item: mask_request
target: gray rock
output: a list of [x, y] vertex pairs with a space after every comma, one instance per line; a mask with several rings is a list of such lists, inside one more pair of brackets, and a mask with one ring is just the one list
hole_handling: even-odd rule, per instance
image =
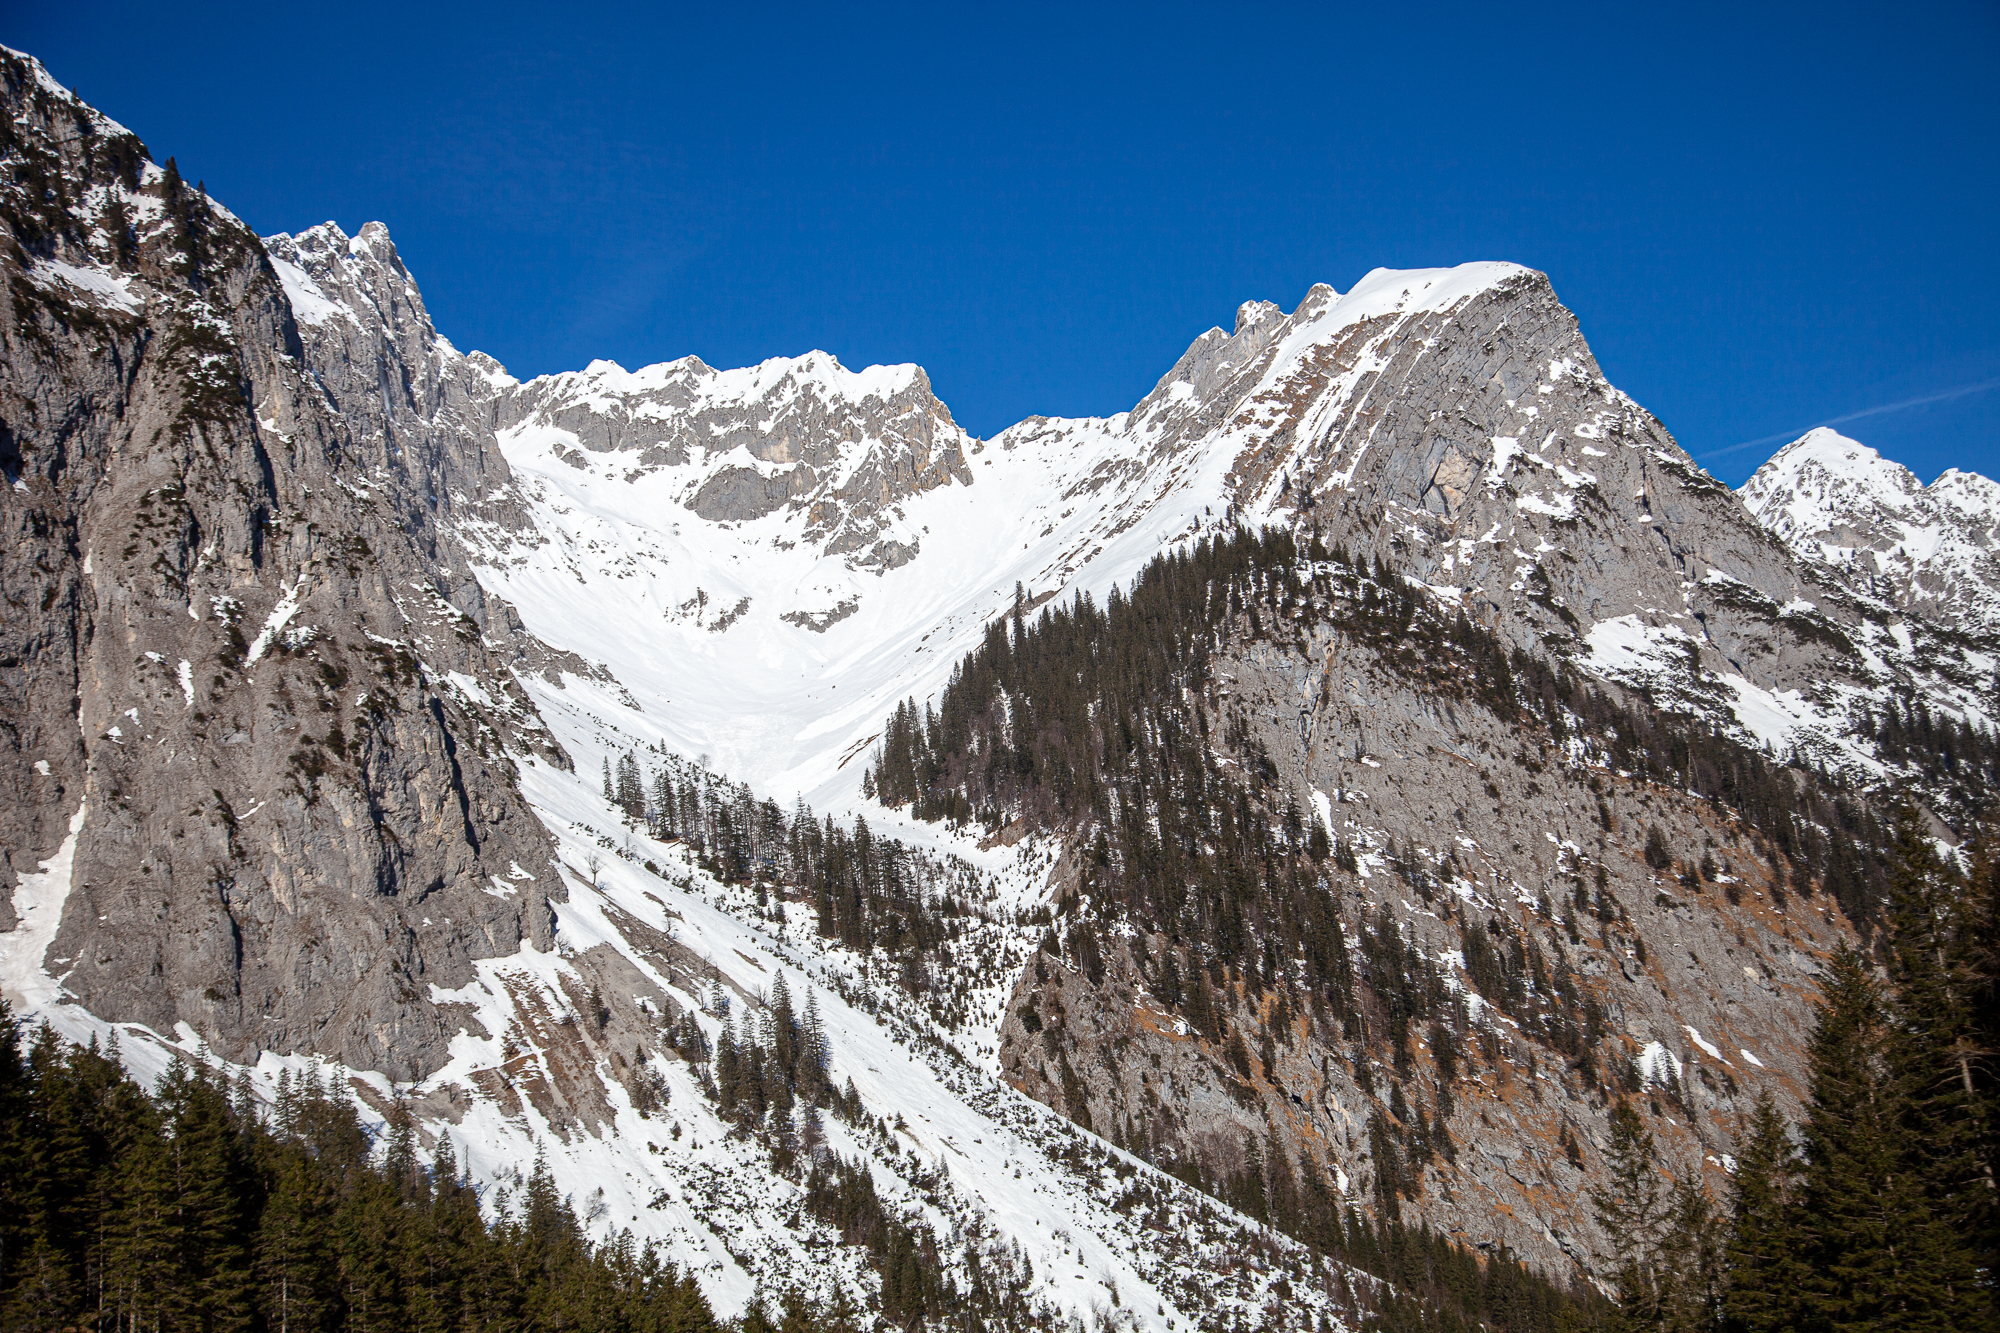
[[[12, 609], [0, 624], [0, 837], [7, 887], [55, 853], [81, 807], [70, 890], [47, 964], [73, 998], [99, 1016], [171, 1033], [184, 1023], [224, 1056], [309, 1050], [407, 1078], [441, 1063], [448, 1029], [430, 994], [469, 981], [471, 960], [550, 940], [550, 899], [563, 893], [541, 827], [517, 794], [502, 739], [538, 730], [532, 709], [474, 625], [454, 608], [403, 496], [437, 463], [336, 415], [304, 364], [294, 313], [262, 244], [233, 215], [147, 162], [136, 138], [73, 101], [29, 60], [0, 54], [0, 92], [18, 156], [34, 163], [51, 189], [40, 199], [14, 174], [0, 199], [8, 239], [0, 276], [13, 317], [0, 332], [1, 519], [0, 580]], [[471, 679], [475, 693], [448, 685], [449, 671]]]

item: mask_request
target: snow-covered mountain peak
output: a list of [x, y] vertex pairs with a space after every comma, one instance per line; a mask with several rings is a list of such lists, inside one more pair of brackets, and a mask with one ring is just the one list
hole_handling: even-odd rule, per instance
[[891, 568], [914, 555], [915, 544], [889, 534], [894, 507], [926, 489], [970, 480], [962, 459], [971, 440], [932, 393], [926, 375], [913, 365], [875, 366], [850, 372], [828, 353], [815, 351], [796, 358], [774, 358], [742, 369], [715, 370], [693, 356], [632, 371], [602, 360], [582, 370], [530, 380], [497, 406], [502, 443], [545, 449], [584, 468], [595, 453], [628, 479], [663, 471], [670, 476], [675, 500], [695, 518], [733, 524], [786, 513], [787, 539], [866, 568]]
[[1283, 317], [1283, 311], [1276, 303], [1268, 301], [1247, 301], [1238, 306], [1233, 333], [1239, 335], [1247, 329], [1271, 319]]
[[873, 365], [851, 372], [830, 354], [816, 349], [797, 357], [776, 357], [739, 369], [715, 369], [693, 355], [628, 371], [616, 361], [597, 359], [578, 372], [563, 372], [530, 380], [531, 391], [553, 401], [599, 403], [607, 410], [645, 411], [648, 403], [671, 402], [683, 407], [698, 402], [711, 407], [754, 402], [778, 408], [799, 396], [815, 396], [827, 402], [858, 404], [869, 399], [885, 400], [913, 391], [929, 394], [928, 377], [915, 364]]
[[[1442, 314], [1510, 279], [1535, 276], [1532, 271], [1510, 263], [1474, 262], [1447, 269], [1399, 270], [1375, 268], [1344, 295], [1327, 283], [1314, 284], [1289, 314], [1272, 301], [1246, 301], [1239, 306], [1231, 333], [1215, 326], [1197, 338], [1150, 394], [1127, 415], [1130, 424], [1163, 440], [1176, 435], [1173, 424], [1193, 418], [1210, 419], [1222, 405], [1218, 395], [1235, 398], [1295, 373], [1303, 362], [1335, 355], [1349, 329], [1386, 316], [1406, 317]], [[1246, 379], [1243, 372], [1275, 346], [1279, 350], [1260, 363], [1265, 373], [1256, 379]], [[1044, 421], [1036, 417], [1022, 426]]]
[[129, 129], [79, 98], [57, 80], [36, 57], [0, 44], [0, 54], [26, 62], [30, 75], [41, 94], [75, 107], [87, 118], [92, 137], [99, 140], [128, 137], [137, 139]]
[[1984, 534], [1983, 544], [1991, 546], [2000, 541], [2000, 533], [1995, 530], [2000, 524], [2000, 484], [1982, 475], [1953, 468], [1946, 471], [1925, 489], [1927, 498], [1937, 507]]
[[1859, 521], [1908, 513], [1920, 500], [1924, 487], [1913, 473], [1868, 446], [1822, 426], [1781, 449], [1740, 489], [1744, 502], [1761, 523], [1789, 541], [1803, 538], [1852, 548], [1857, 542], [1839, 540], [1839, 534]]
[[1781, 449], [1738, 492], [1746, 506], [1761, 523], [1799, 553], [1842, 571], [1859, 592], [1924, 616], [1943, 627], [1980, 634], [2000, 634], [2000, 485], [1978, 474], [1951, 469], [1927, 487], [1908, 469], [1857, 441], [1822, 426]]

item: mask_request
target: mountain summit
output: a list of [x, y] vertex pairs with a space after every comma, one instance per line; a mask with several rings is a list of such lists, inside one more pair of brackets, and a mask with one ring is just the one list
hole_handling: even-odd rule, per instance
[[1951, 468], [1926, 487], [1907, 469], [1829, 428], [1817, 428], [1779, 450], [1739, 491], [1751, 514], [1800, 554], [1840, 569], [1845, 581], [1888, 605], [1945, 626], [1991, 638], [2000, 635], [2000, 485], [1980, 475]]
[[1954, 472], [1927, 488], [1858, 444], [1815, 431], [1732, 494], [1604, 376], [1545, 275], [1506, 263], [1370, 273], [1346, 293], [1314, 285], [1291, 310], [1254, 300], [1198, 339], [1133, 409], [1104, 419], [1030, 418], [982, 441], [960, 429], [918, 366], [846, 368], [821, 351], [725, 371], [693, 359], [521, 379], [440, 334], [385, 226], [261, 237], [17, 53], [0, 51], [1, 218], [0, 553], [0, 984], [16, 1012], [174, 1089], [188, 1062], [230, 1079], [229, 1115], [284, 1118], [307, 1088], [345, 1103], [409, 1171], [419, 1149], [467, 1173], [493, 1219], [565, 1206], [612, 1255], [654, 1246], [727, 1318], [791, 1288], [901, 1327], [969, 1313], [991, 1327], [1353, 1327], [1404, 1302], [1517, 1330], [1610, 1280], [1617, 1249], [1589, 1202], [1637, 1105], [1665, 1163], [1718, 1192], [1760, 1092], [1795, 1107], [1827, 960], [1883, 929], [1888, 795], [1920, 803], [1926, 837], [1959, 840], [1994, 786], [1994, 486]]

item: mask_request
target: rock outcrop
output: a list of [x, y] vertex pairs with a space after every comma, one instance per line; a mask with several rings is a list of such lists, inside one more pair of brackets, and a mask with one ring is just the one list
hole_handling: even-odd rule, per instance
[[[1715, 1174], [1756, 1089], [1795, 1098], [1817, 962], [1853, 926], [1724, 808], [1475, 706], [1443, 702], [1388, 656], [1329, 635], [1217, 638], [1208, 730], [1265, 756], [1260, 789], [1311, 804], [1349, 862], [1323, 880], [1357, 953], [1392, 929], [1402, 954], [1469, 985], [1467, 931], [1533, 975], [1534, 1012], [1455, 992], [1456, 1072], [1421, 1030], [1399, 1052], [1314, 1010], [1224, 969], [1211, 983], [1235, 1046], [1201, 1037], [1152, 992], [1163, 941], [1127, 931], [1093, 964], [1035, 947], [1055, 910], [1077, 911], [1085, 831], [999, 810], [997, 828], [912, 829], [861, 786], [889, 708], [932, 703], [1002, 616], [1122, 587], [1159, 552], [1245, 525], [1279, 525], [1343, 551], [1360, 577], [1409, 579], [1429, 616], [1475, 624], [1558, 680], [1726, 732], [1747, 756], [1836, 770], [1854, 793], [1908, 776], [1854, 722], [1889, 694], [1990, 732], [1999, 581], [1993, 485], [1956, 472], [1928, 487], [1839, 437], [1807, 436], [1733, 495], [1604, 377], [1545, 276], [1506, 263], [1368, 276], [1346, 294], [1315, 286], [1291, 312], [1257, 301], [1199, 339], [1133, 410], [1100, 420], [1029, 419], [983, 442], [960, 430], [917, 366], [847, 370], [822, 352], [719, 371], [693, 358], [521, 380], [440, 335], [385, 228], [321, 226], [264, 240], [23, 56], [0, 51], [0, 280], [10, 313], [0, 343], [0, 959], [11, 1001], [245, 1066], [266, 1052], [338, 1061], [377, 1114], [403, 1098], [430, 1136], [458, 1133], [467, 1168], [498, 1181], [545, 1135], [564, 1188], [597, 1189], [589, 1219], [665, 1239], [734, 1303], [809, 1260], [850, 1277], [861, 1261], [810, 1238], [793, 1180], [714, 1103], [706, 1055], [741, 1014], [748, 1035], [781, 976], [818, 998], [858, 1113], [835, 1137], [897, 1200], [1038, 1265], [1049, 1301], [1074, 1314], [1124, 1282], [1132, 1320], [1165, 1329], [1170, 1297], [1208, 1315], [1205, 1258], [1171, 1238], [1170, 1215], [1221, 1238], [1240, 1222], [1092, 1147], [995, 1078], [1102, 1134], [1226, 1179], [1279, 1152], [1357, 1207], [1394, 1210], [1562, 1277], [1606, 1271], [1590, 1208], [1611, 1089], [1637, 1098], [1674, 1163]], [[944, 921], [934, 957], [886, 959], [803, 928], [785, 851], [731, 863], [638, 814], [658, 793], [766, 834], [796, 793], [936, 850], [911, 860]], [[1263, 1240], [1258, 1303], [1280, 1288], [1325, 1268]], [[1968, 806], [1939, 787], [1940, 834]], [[1656, 825], [1678, 867], [1643, 849]]]
[[0, 194], [0, 278], [11, 315], [0, 335], [4, 619], [0, 835], [7, 891], [47, 862], [69, 867], [44, 908], [61, 916], [39, 964], [92, 1013], [171, 1035], [184, 1026], [228, 1058], [306, 1050], [406, 1077], [438, 1066], [454, 1026], [431, 1000], [432, 987], [464, 984], [471, 960], [550, 940], [550, 900], [562, 893], [545, 835], [512, 783], [509, 744], [532, 753], [540, 724], [410, 530], [403, 483], [382, 474], [383, 447], [336, 413], [305, 368], [294, 310], [259, 238], [194, 184], [152, 163], [136, 137], [72, 99], [32, 60], [7, 52], [0, 59], [11, 183]]
[[[1207, 733], [1220, 739], [1234, 714], [1272, 766], [1269, 788], [1319, 808], [1330, 840], [1354, 852], [1350, 869], [1329, 858], [1316, 870], [1351, 954], [1361, 1002], [1335, 1017], [1328, 996], [1293, 982], [1295, 960], [1279, 957], [1275, 981], [1218, 963], [1205, 979], [1215, 1026], [1205, 1033], [1188, 1020], [1189, 1004], [1161, 999], [1163, 961], [1171, 952], [1189, 989], [1204, 959], [1221, 959], [1216, 941], [1123, 930], [1109, 905], [1078, 897], [1074, 863], [1055, 868], [1051, 888], [1071, 911], [1107, 913], [1105, 959], [1096, 978], [1074, 948], [1042, 953], [1018, 978], [1001, 1031], [1001, 1070], [1021, 1090], [1154, 1161], [1225, 1184], [1255, 1172], [1316, 1175], [1327, 1195], [1482, 1246], [1502, 1245], [1547, 1275], [1604, 1275], [1610, 1250], [1588, 1197], [1602, 1179], [1610, 1109], [1624, 1096], [1640, 1107], [1667, 1163], [1725, 1192], [1728, 1156], [1760, 1089], [1795, 1108], [1822, 960], [1855, 932], [1831, 899], [1800, 893], [1768, 842], [1725, 810], [1676, 788], [1585, 762], [1470, 700], [1447, 701], [1416, 687], [1363, 643], [1317, 631], [1302, 651], [1277, 640], [1232, 646], [1214, 667], [1227, 686]], [[1434, 1018], [1401, 1011], [1400, 988], [1381, 973], [1433, 968], [1450, 991]], [[1521, 991], [1510, 1001], [1467, 960], [1467, 935], [1483, 938]], [[1674, 863], [1648, 865], [1645, 842], [1657, 827]], [[1680, 873], [1706, 858], [1706, 880]]]

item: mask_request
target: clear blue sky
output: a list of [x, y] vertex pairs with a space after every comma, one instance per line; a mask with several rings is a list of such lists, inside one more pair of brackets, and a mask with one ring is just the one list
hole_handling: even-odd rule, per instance
[[1843, 429], [1930, 477], [1953, 464], [2000, 475], [2000, 6], [1980, 3], [1853, 7], [1388, 5], [876, 8], [747, 6], [15, 4], [0, 23], [0, 41], [27, 50], [263, 232], [386, 221], [444, 333], [528, 376], [610, 357], [630, 367], [692, 353], [723, 367], [821, 346], [849, 365], [915, 360], [966, 427], [986, 435], [1027, 414], [1114, 413], [1143, 395], [1191, 339], [1253, 297], [1291, 306], [1317, 280], [1345, 289], [1367, 270], [1506, 258], [1548, 271], [1609, 374], [1725, 479], [1739, 482], [1774, 446], [1717, 451], [1867, 409], [1986, 384], [1954, 398], [1853, 420]]

